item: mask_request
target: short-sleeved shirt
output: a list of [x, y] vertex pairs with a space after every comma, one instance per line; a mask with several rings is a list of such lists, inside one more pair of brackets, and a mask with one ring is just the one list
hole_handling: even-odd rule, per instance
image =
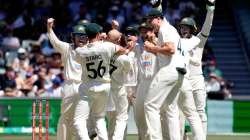
[[87, 44], [86, 47], [78, 48], [76, 50], [76, 61], [81, 64], [82, 68], [82, 73], [81, 77], [83, 84], [95, 84], [110, 83], [110, 73], [109, 75], [110, 67], [110, 63], [111, 57], [115, 54], [117, 45], [114, 44], [109, 42], [95, 42]]
[[126, 55], [116, 55], [114, 56], [113, 56], [111, 60], [111, 64], [109, 65], [111, 65], [110, 69], [111, 79], [112, 80], [111, 83], [112, 87], [119, 88], [119, 87], [124, 85], [125, 84], [127, 75], [131, 67], [130, 64], [130, 60], [128, 56]]
[[175, 53], [172, 55], [156, 54], [158, 55], [159, 65], [160, 68], [165, 67], [169, 67], [174, 68], [179, 67], [183, 68], [186, 67], [185, 64], [184, 51], [181, 47], [180, 42], [180, 37], [177, 31], [173, 26], [169, 24], [169, 22], [164, 19], [163, 22], [163, 23], [160, 28], [158, 34], [158, 40], [157, 45], [161, 47], [164, 43], [169, 42], [173, 42], [175, 47]]
[[156, 73], [158, 69], [158, 63], [156, 55], [152, 53], [146, 51], [142, 48], [138, 48], [137, 51], [136, 55], [137, 59], [138, 67], [138, 79], [139, 81], [144, 80], [149, 80], [153, 78]]

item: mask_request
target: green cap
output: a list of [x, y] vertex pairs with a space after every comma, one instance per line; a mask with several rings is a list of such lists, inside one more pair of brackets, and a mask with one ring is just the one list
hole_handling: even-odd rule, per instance
[[197, 31], [197, 28], [196, 23], [193, 18], [189, 17], [186, 17], [182, 19], [180, 23], [180, 25], [186, 25], [190, 26], [195, 30], [193, 31]]
[[76, 34], [86, 34], [86, 27], [83, 25], [77, 25], [73, 27], [73, 32], [71, 33]]
[[88, 36], [93, 36], [97, 34], [97, 33], [101, 33], [103, 29], [103, 27], [95, 23], [90, 23], [87, 25], [86, 32]]
[[125, 34], [128, 35], [139, 35], [138, 26], [136, 25], [130, 25], [132, 26], [128, 26], [125, 31]]
[[153, 30], [153, 26], [150, 25], [145, 22], [143, 22], [139, 25], [138, 30], [141, 30], [143, 28], [147, 30]]
[[150, 19], [158, 17], [163, 17], [163, 13], [160, 11], [156, 9], [152, 9], [152, 10], [148, 12], [146, 16], [143, 18], [148, 19]]

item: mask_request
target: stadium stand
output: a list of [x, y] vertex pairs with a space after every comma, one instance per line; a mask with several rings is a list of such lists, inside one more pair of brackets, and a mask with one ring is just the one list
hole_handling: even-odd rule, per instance
[[211, 38], [209, 41], [209, 45], [212, 46], [216, 59], [218, 67], [222, 70], [224, 74], [224, 78], [234, 83], [235, 84], [232, 90], [233, 97], [237, 98], [243, 95], [249, 95], [250, 87], [250, 74], [249, 67], [248, 58], [245, 51], [244, 44], [240, 41], [242, 41], [240, 37], [241, 32], [237, 32], [237, 24], [235, 20], [232, 16], [232, 10], [231, 6], [222, 1], [218, 1], [216, 11], [214, 22], [211, 34]]

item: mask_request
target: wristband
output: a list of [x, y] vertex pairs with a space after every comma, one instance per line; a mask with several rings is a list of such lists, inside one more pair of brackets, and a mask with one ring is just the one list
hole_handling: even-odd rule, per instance
[[213, 5], [208, 5], [207, 3], [206, 8], [208, 11], [214, 11], [215, 10], [215, 6]]

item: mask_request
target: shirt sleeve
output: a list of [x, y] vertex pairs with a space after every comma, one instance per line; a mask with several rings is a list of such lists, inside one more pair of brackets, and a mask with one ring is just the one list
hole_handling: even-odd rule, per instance
[[119, 52], [119, 46], [114, 44], [115, 43], [107, 42], [103, 42], [102, 45], [103, 48], [106, 49], [106, 50], [111, 58], [112, 55], [113, 57], [114, 55], [118, 50]]
[[197, 38], [198, 36], [201, 40], [201, 42], [199, 46], [200, 47], [204, 47], [208, 37], [209, 36], [212, 25], [213, 20], [214, 16], [214, 9], [210, 8], [207, 8], [207, 12], [205, 21], [202, 27], [201, 32], [198, 33]]
[[128, 73], [131, 67], [131, 64], [129, 59], [128, 56], [124, 55], [121, 55], [120, 60], [123, 67], [124, 73]]
[[73, 50], [74, 55], [74, 59], [77, 63], [81, 64], [81, 51], [83, 51], [83, 49], [79, 48], [75, 49], [77, 50]]
[[[160, 40], [162, 41], [162, 44], [169, 42], [173, 42], [174, 43], [178, 42], [178, 41], [180, 37], [177, 31], [173, 26], [168, 23], [164, 23], [162, 27], [160, 28], [159, 35], [158, 35]], [[166, 20], [165, 22], [167, 22]], [[177, 45], [176, 43], [175, 45]]]
[[52, 45], [55, 50], [62, 54], [66, 53], [69, 48], [69, 43], [64, 42], [59, 40], [53, 31], [49, 32], [47, 34], [50, 41]]

